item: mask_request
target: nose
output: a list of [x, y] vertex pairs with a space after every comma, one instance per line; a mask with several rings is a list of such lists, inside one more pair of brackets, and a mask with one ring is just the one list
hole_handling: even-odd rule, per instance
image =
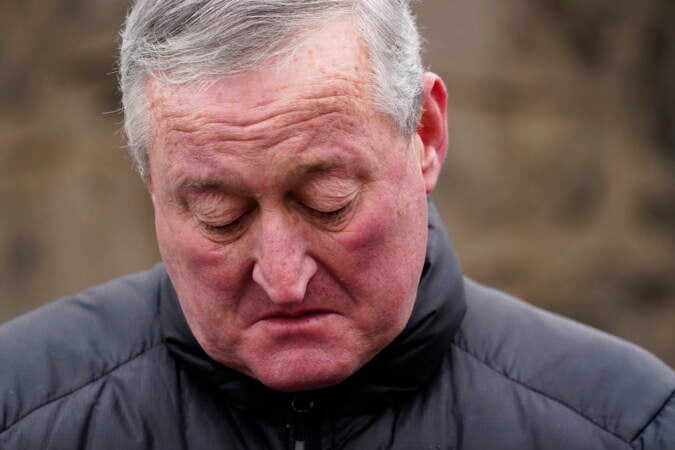
[[291, 221], [271, 213], [261, 219], [257, 244], [256, 259], [253, 269], [252, 278], [266, 293], [271, 301], [278, 304], [288, 304], [301, 303], [304, 299], [307, 287], [309, 282], [316, 272], [317, 268], [316, 262], [307, 252], [307, 241], [302, 237], [299, 229]]

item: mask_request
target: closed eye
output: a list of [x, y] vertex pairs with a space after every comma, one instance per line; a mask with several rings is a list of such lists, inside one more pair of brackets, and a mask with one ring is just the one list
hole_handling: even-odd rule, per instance
[[245, 212], [235, 219], [225, 223], [212, 223], [205, 221], [201, 221], [201, 226], [210, 234], [221, 236], [231, 236], [237, 234], [245, 228], [249, 221], [252, 211], [250, 210]]
[[312, 213], [318, 216], [326, 218], [333, 218], [338, 217], [342, 214], [348, 209], [348, 205], [344, 206], [334, 210], [325, 211], [313, 208], [307, 207]]
[[341, 223], [347, 216], [351, 208], [351, 203], [349, 203], [336, 209], [326, 210], [319, 209], [305, 205], [301, 205], [304, 213], [314, 220], [322, 224], [335, 226]]
[[208, 231], [212, 233], [221, 234], [226, 234], [231, 233], [237, 230], [241, 223], [240, 217], [239, 218], [231, 222], [221, 225], [214, 225], [206, 223], [203, 223], [204, 228]]

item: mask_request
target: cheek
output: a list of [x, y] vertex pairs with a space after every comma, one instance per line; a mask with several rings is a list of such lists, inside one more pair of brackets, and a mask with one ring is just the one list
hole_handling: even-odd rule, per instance
[[216, 291], [231, 290], [241, 283], [241, 279], [246, 270], [246, 265], [231, 248], [206, 239], [189, 218], [157, 208], [155, 216], [155, 221], [158, 244], [161, 256], [172, 276], [174, 283], [189, 285], [204, 291]]
[[[426, 251], [427, 207], [427, 200], [422, 186], [419, 182], [419, 189], [408, 189], [395, 185], [391, 185], [373, 192], [370, 197], [364, 199], [361, 211], [356, 211], [354, 223], [350, 226], [338, 237], [341, 243], [348, 252], [372, 260], [363, 262], [373, 264], [373, 258], [392, 256], [403, 256], [397, 261], [408, 261], [422, 250]], [[385, 264], [392, 264], [393, 260], [385, 260]]]
[[340, 282], [355, 291], [356, 296], [370, 299], [375, 304], [403, 305], [411, 301], [415, 295], [426, 251], [427, 227], [427, 216], [426, 195], [414, 196], [406, 198], [388, 197], [390, 201], [371, 202], [368, 213], [358, 216], [356, 223], [342, 235], [338, 237], [339, 249], [331, 253], [328, 260], [332, 262], [333, 273], [339, 273]]
[[181, 307], [192, 331], [202, 347], [214, 358], [221, 361], [229, 361], [233, 367], [238, 366], [229, 352], [223, 352], [222, 348], [235, 348], [238, 344], [240, 337], [237, 311], [239, 294], [246, 289], [246, 276], [243, 265], [235, 263], [232, 255], [227, 254], [222, 247], [204, 238], [191, 222], [179, 216], [171, 216], [156, 208], [156, 227], [158, 243], [161, 255], [173, 284], [179, 296]]

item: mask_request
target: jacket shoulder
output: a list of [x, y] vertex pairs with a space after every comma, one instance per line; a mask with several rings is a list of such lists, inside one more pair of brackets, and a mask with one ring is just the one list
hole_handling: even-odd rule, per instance
[[540, 309], [500, 292], [467, 280], [465, 284], [467, 304], [466, 316], [455, 339], [455, 346], [516, 385], [526, 388], [563, 406], [568, 413], [582, 416], [585, 420], [632, 445], [639, 440], [644, 432], [672, 406], [672, 397], [675, 390], [675, 372], [648, 352], [632, 344], [589, 327]]
[[161, 343], [158, 315], [158, 297], [160, 281], [164, 273], [163, 266], [159, 265], [148, 271], [126, 276], [51, 303], [0, 326], [0, 387], [0, 433], [41, 407], [70, 395]]

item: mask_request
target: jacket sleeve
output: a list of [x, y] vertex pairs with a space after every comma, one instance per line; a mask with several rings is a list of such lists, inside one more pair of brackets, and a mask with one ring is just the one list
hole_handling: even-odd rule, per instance
[[664, 405], [633, 442], [633, 448], [636, 450], [675, 450], [675, 393], [674, 391]]

